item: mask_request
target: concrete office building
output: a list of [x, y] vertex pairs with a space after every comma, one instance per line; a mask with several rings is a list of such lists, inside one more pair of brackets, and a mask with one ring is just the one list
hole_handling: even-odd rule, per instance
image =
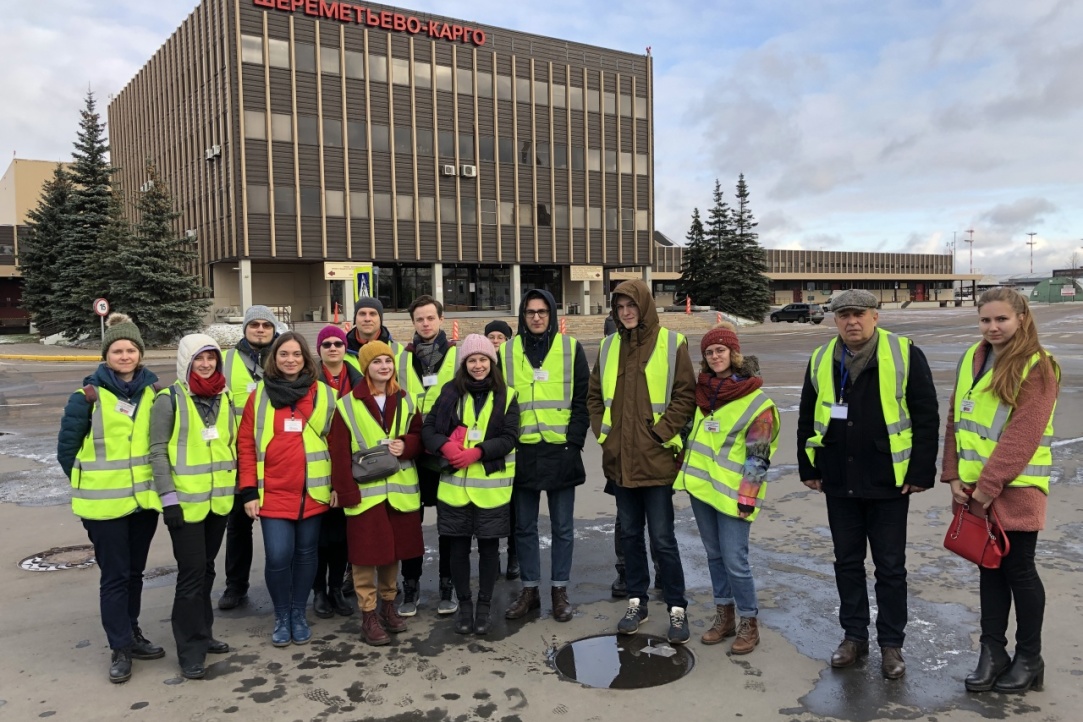
[[604, 302], [605, 269], [653, 263], [652, 58], [384, 6], [313, 0], [204, 0], [108, 106], [109, 132], [114, 161], [129, 197], [143, 185], [144, 160], [154, 158], [182, 213], [178, 228], [198, 241], [199, 271], [219, 307], [263, 303], [292, 305], [294, 314], [353, 300], [341, 279], [356, 264], [378, 266], [378, 294], [389, 309], [402, 309], [423, 292], [440, 297], [450, 310], [516, 308], [522, 287], [547, 287], [561, 301], [589, 310]]

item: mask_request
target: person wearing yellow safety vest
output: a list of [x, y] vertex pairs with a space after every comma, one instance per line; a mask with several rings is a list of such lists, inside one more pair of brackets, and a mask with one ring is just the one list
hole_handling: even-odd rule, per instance
[[689, 640], [684, 573], [674, 531], [673, 485], [679, 466], [676, 458], [683, 445], [681, 432], [695, 411], [695, 375], [685, 337], [660, 325], [655, 302], [646, 283], [639, 279], [620, 283], [612, 294], [612, 308], [620, 331], [603, 339], [597, 362], [591, 374], [587, 402], [592, 428], [602, 447], [603, 471], [615, 494], [625, 561], [629, 607], [618, 625], [618, 633], [634, 634], [647, 619], [649, 572], [643, 527], [647, 528], [669, 615], [668, 641], [679, 645]]
[[[521, 575], [521, 570], [516, 550], [515, 533], [516, 520], [515, 513], [515, 494], [513, 489], [513, 498], [510, 510], [510, 526], [512, 531], [507, 540], [507, 554], [508, 558], [505, 577], [509, 581], [519, 579]], [[500, 349], [504, 343], [515, 336], [509, 324], [501, 319], [495, 319], [487, 324], [484, 329], [484, 334], [493, 345], [498, 357], [498, 367], [499, 365]]]
[[265, 549], [265, 579], [276, 617], [271, 642], [276, 646], [307, 643], [312, 637], [304, 611], [315, 576], [321, 517], [331, 502], [331, 465], [327, 439], [335, 412], [336, 392], [320, 379], [320, 370], [304, 338], [292, 331], [281, 334], [272, 346], [263, 379], [248, 399], [238, 431], [239, 492], [249, 517], [260, 519]]
[[775, 403], [760, 389], [763, 383], [756, 357], [743, 355], [734, 326], [725, 322], [706, 333], [700, 343], [703, 359], [696, 390], [697, 409], [686, 444], [683, 464], [673, 488], [687, 491], [707, 557], [716, 608], [713, 625], [700, 639], [705, 644], [718, 644], [731, 635], [736, 637], [730, 651], [735, 654], [749, 654], [759, 643], [758, 608], [755, 586], [748, 558], [750, 527], [759, 513], [766, 490], [766, 474], [777, 443], [780, 421]]
[[560, 333], [555, 298], [545, 289], [531, 289], [525, 293], [519, 309], [519, 333], [500, 349], [501, 370], [508, 385], [516, 390], [520, 413], [520, 434], [516, 451], [516, 472], [512, 505], [523, 584], [520, 593], [505, 612], [506, 619], [520, 619], [540, 607], [541, 554], [538, 527], [541, 493], [546, 493], [552, 542], [550, 577], [552, 616], [559, 622], [571, 621], [574, 612], [567, 591], [571, 573], [574, 542], [574, 509], [576, 488], [587, 479], [581, 455], [590, 423], [586, 402], [590, 371], [583, 348], [575, 339]]
[[[456, 372], [452, 382], [445, 385], [422, 426], [422, 439], [427, 451], [447, 459], [451, 468], [441, 474], [438, 492], [438, 533], [449, 539], [451, 573], [458, 601], [455, 631], [461, 634], [488, 634], [491, 625], [490, 612], [492, 596], [499, 570], [499, 539], [510, 534], [509, 509], [515, 472], [515, 445], [519, 432], [519, 410], [514, 389], [508, 388], [497, 368], [497, 357], [492, 345], [483, 335], [471, 334], [465, 338], [459, 349]], [[470, 583], [470, 550], [473, 537], [478, 539], [479, 559], [479, 585], [476, 613], [473, 604]]]
[[404, 345], [393, 340], [388, 330], [383, 324], [384, 306], [378, 298], [362, 297], [355, 302], [355, 312], [354, 327], [347, 335], [347, 350], [345, 361], [355, 369], [359, 369], [357, 356], [366, 343], [375, 340], [380, 340], [392, 348], [395, 358], [398, 375], [397, 382], [400, 388], [415, 396], [423, 391], [420, 378], [414, 370], [412, 356]]
[[[420, 509], [420, 494], [414, 460], [422, 451], [420, 434], [421, 422], [413, 397], [398, 386], [393, 350], [381, 341], [370, 341], [363, 346], [357, 358], [364, 378], [338, 401], [338, 413], [333, 423], [331, 438], [333, 496], [331, 505], [344, 508], [346, 516], [346, 537], [355, 591], [362, 614], [361, 636], [368, 644], [379, 646], [390, 643], [389, 634], [406, 630], [406, 622], [396, 609], [397, 581], [400, 560], [424, 554]], [[360, 484], [353, 476], [353, 454], [383, 445], [398, 459], [399, 469], [388, 477]]]
[[[965, 680], [966, 690], [1020, 693], [1043, 687], [1045, 666], [1040, 652], [1046, 595], [1034, 561], [1038, 532], [1044, 528], [1052, 462], [1053, 419], [1059, 387], [1060, 367], [1040, 343], [1036, 325], [1025, 295], [1011, 289], [997, 288], [984, 292], [977, 303], [982, 341], [970, 347], [960, 360], [943, 447], [942, 481], [950, 484], [954, 505], [969, 504], [976, 514], [994, 507], [1011, 547], [997, 569], [980, 568], [980, 655], [976, 669]], [[1006, 635], [1013, 601], [1015, 605], [1016, 639], [1014, 658], [1008, 656]]]
[[170, 535], [178, 570], [171, 620], [182, 676], [191, 680], [204, 678], [206, 653], [224, 654], [231, 650], [228, 644], [213, 638], [211, 592], [215, 577], [215, 559], [220, 548], [236, 490], [236, 439], [237, 421], [224, 374], [221, 350], [216, 340], [205, 334], [190, 334], [178, 341], [176, 382], [157, 394], [151, 413], [150, 454], [155, 489], [163, 503], [163, 516]]
[[[456, 341], [449, 340], [441, 327], [444, 320], [443, 303], [429, 295], [423, 295], [413, 300], [408, 309], [415, 331], [412, 342], [407, 347], [415, 376], [420, 380], [422, 392], [415, 397], [422, 417], [432, 409], [442, 389], [453, 377], [456, 367]], [[438, 540], [439, 601], [436, 612], [441, 615], [455, 614], [458, 604], [454, 597], [449, 560], [449, 542], [441, 536]], [[426, 453], [419, 458], [417, 466], [421, 491], [422, 515], [424, 520], [424, 508], [437, 505], [437, 493], [442, 465], [436, 456]], [[423, 555], [402, 562], [403, 588], [403, 600], [400, 609], [402, 616], [416, 615], [419, 596], [419, 588], [423, 565]]]
[[109, 680], [114, 683], [126, 682], [131, 676], [132, 659], [159, 659], [165, 651], [145, 638], [139, 626], [143, 572], [162, 506], [153, 488], [149, 453], [151, 408], [158, 376], [143, 366], [144, 344], [139, 330], [126, 314], [112, 313], [108, 318], [102, 345], [102, 362], [95, 372], [84, 379], [84, 387], [72, 394], [65, 408], [58, 439], [57, 458], [72, 486], [72, 511], [80, 518], [94, 547], [96, 563], [100, 571], [100, 617], [112, 652]]
[[[271, 347], [278, 335], [277, 319], [272, 310], [264, 305], [251, 305], [243, 316], [243, 338], [225, 354], [224, 372], [231, 394], [238, 423], [251, 393], [262, 378]], [[227, 521], [225, 544], [225, 567], [226, 587], [218, 601], [218, 608], [228, 610], [246, 603], [253, 555], [253, 521], [245, 512], [243, 502], [237, 496]]]
[[925, 355], [908, 339], [878, 328], [877, 297], [868, 290], [852, 289], [838, 293], [830, 306], [839, 335], [814, 351], [806, 370], [800, 401], [797, 434], [799, 474], [804, 485], [825, 495], [834, 553], [834, 568], [840, 600], [839, 619], [845, 637], [831, 656], [832, 667], [847, 667], [868, 654], [870, 614], [865, 563], [867, 549], [871, 548], [876, 577], [877, 641], [881, 649], [881, 676], [896, 680], [906, 672], [902, 653], [907, 619], [906, 536], [910, 495], [933, 486], [939, 437], [939, 416], [936, 390]]

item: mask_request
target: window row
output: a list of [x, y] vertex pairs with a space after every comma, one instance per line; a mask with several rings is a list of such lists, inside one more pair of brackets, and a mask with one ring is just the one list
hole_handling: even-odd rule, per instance
[[[456, 134], [452, 131], [437, 131], [434, 136], [432, 129], [418, 128], [415, 132], [408, 126], [390, 126], [349, 120], [346, 124], [345, 140], [352, 150], [364, 150], [370, 147], [374, 151], [408, 154], [415, 152], [419, 156], [437, 156], [450, 162], [478, 160], [564, 169], [646, 174], [650, 173], [648, 155], [539, 142], [521, 140], [517, 151], [513, 138], [488, 136], [477, 137], [477, 153], [475, 157], [475, 135], [468, 133]], [[323, 147], [343, 147], [343, 125], [342, 120], [324, 117], [321, 123], [317, 116], [297, 115], [296, 141], [302, 145], [319, 145], [321, 126]], [[270, 137], [271, 141], [294, 142], [293, 115], [270, 112]], [[245, 138], [268, 140], [268, 116], [263, 110], [245, 111]]]
[[[516, 203], [508, 201], [480, 200], [480, 212], [475, 197], [463, 196], [459, 198], [422, 196], [415, 197], [388, 193], [371, 193], [371, 214], [374, 219], [388, 220], [454, 223], [487, 225], [532, 226], [582, 229], [586, 228], [628, 232], [648, 231], [648, 212], [644, 210], [555, 205], [547, 203]], [[299, 195], [292, 186], [276, 186], [272, 193], [268, 186], [249, 184], [246, 195], [249, 214], [269, 214], [272, 194], [276, 214], [296, 215], [299, 196], [302, 216], [344, 217], [346, 213], [346, 192], [341, 190], [325, 190], [312, 186], [301, 186]], [[349, 214], [351, 218], [366, 219], [370, 218], [369, 192], [349, 192]]]
[[[294, 42], [292, 60], [289, 40], [267, 38], [266, 63], [271, 67], [288, 69], [293, 65], [298, 72], [322, 73], [329, 75], [344, 75], [348, 78], [384, 82], [421, 89], [431, 89], [435, 83], [436, 90], [490, 98], [581, 110], [645, 119], [647, 115], [647, 98], [536, 80], [532, 92], [530, 79], [429, 63], [415, 61], [412, 71], [409, 59], [392, 58], [389, 69], [387, 56], [348, 50], [341, 51], [338, 47], [318, 46], [308, 43]], [[265, 60], [263, 37], [254, 35], [242, 35], [241, 62], [263, 65]]]

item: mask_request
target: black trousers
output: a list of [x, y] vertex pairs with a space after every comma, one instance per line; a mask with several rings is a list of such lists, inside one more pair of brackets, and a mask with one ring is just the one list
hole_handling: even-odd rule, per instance
[[836, 582], [840, 599], [839, 621], [848, 640], [869, 641], [870, 612], [865, 565], [866, 551], [870, 548], [875, 568], [875, 591], [878, 609], [876, 623], [878, 644], [882, 647], [903, 647], [907, 617], [907, 595], [905, 557], [909, 495], [900, 494], [898, 498], [880, 499], [854, 499], [827, 494], [827, 508], [834, 549]]
[[329, 593], [330, 589], [340, 589], [348, 564], [346, 532], [346, 518], [342, 509], [331, 509], [322, 515], [319, 545], [317, 552], [317, 569], [313, 587], [314, 592]]
[[[442, 535], [438, 537], [438, 562], [439, 578], [444, 579], [453, 577], [450, 560], [450, 538]], [[410, 559], [403, 560], [401, 566], [403, 580], [419, 580], [422, 574], [424, 555]], [[421, 520], [424, 521], [426, 507], [421, 506]]]
[[81, 520], [94, 547], [96, 561], [100, 571], [100, 608], [101, 620], [111, 649], [125, 649], [133, 643], [133, 631], [138, 627], [144, 571], [152, 540], [158, 525], [159, 515], [156, 511], [142, 510], [117, 519], [105, 520]]
[[1006, 635], [1013, 598], [1015, 603], [1016, 629], [1016, 654], [1035, 656], [1041, 654], [1041, 638], [1045, 606], [1045, 590], [1035, 565], [1035, 551], [1038, 532], [1007, 531], [1011, 551], [1002, 560], [1000, 569], [980, 568], [981, 642], [1004, 647], [1007, 643]]
[[[466, 601], [472, 598], [470, 582], [471, 574], [470, 554], [473, 537], [446, 537], [449, 541], [450, 547], [449, 560], [451, 568], [451, 576], [459, 601]], [[499, 538], [478, 539], [479, 557], [479, 579], [478, 602], [490, 602], [499, 572]]]
[[253, 557], [253, 521], [245, 512], [241, 497], [237, 495], [227, 521], [226, 532], [226, 554], [225, 558], [226, 588], [243, 595], [248, 593], [250, 573]]
[[186, 523], [179, 529], [169, 529], [174, 555], [179, 567], [172, 613], [172, 628], [177, 648], [178, 659], [182, 667], [204, 663], [208, 646], [212, 638], [213, 614], [211, 602], [211, 593], [215, 578], [215, 560], [221, 546], [227, 523], [227, 517], [209, 514], [203, 521], [192, 523]]

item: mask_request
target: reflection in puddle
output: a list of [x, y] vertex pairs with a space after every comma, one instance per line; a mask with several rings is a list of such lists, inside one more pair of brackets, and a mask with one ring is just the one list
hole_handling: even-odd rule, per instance
[[685, 646], [672, 646], [663, 637], [641, 635], [600, 635], [570, 642], [558, 650], [554, 658], [554, 665], [561, 676], [590, 687], [616, 689], [637, 689], [663, 685], [683, 677], [694, 667], [694, 655]]

